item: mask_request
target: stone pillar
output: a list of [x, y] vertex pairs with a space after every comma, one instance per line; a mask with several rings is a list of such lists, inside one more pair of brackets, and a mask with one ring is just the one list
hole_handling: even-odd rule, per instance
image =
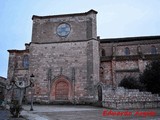
[[116, 70], [115, 72], [116, 67], [116, 63], [115, 59], [112, 59], [111, 63], [111, 67], [112, 79], [112, 86], [113, 88], [117, 86], [116, 77]]
[[16, 53], [12, 52], [13, 51], [8, 50], [9, 54], [9, 58], [8, 69], [8, 73], [7, 78], [10, 82], [14, 77], [15, 69], [17, 65], [17, 62]]
[[113, 45], [112, 50], [112, 56], [113, 58], [111, 62], [111, 67], [112, 81], [112, 86], [113, 88], [117, 86], [116, 79], [116, 70], [115, 72], [116, 68], [116, 47], [117, 46]]

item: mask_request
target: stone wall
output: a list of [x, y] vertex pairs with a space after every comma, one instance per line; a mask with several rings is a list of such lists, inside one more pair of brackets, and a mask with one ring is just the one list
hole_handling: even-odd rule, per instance
[[[47, 103], [60, 102], [64, 103], [64, 102], [68, 101], [75, 104], [90, 102], [95, 102], [101, 99], [101, 96], [97, 92], [101, 93], [101, 89], [99, 86], [99, 92], [96, 87], [102, 84], [110, 86], [116, 87], [124, 77], [131, 76], [138, 77], [139, 73], [142, 73], [146, 66], [150, 61], [160, 59], [160, 37], [158, 36], [143, 37], [123, 38], [103, 39], [97, 38], [97, 25], [96, 16], [97, 12], [93, 10], [84, 13], [68, 14], [64, 15], [42, 16], [38, 16], [34, 15], [32, 18], [33, 22], [32, 37], [31, 43], [26, 45], [26, 50], [8, 50], [9, 54], [8, 73], [7, 79], [10, 81], [15, 80], [22, 80], [27, 83], [30, 78], [30, 74], [34, 74], [35, 78], [34, 93], [34, 101]], [[63, 36], [58, 34], [57, 29], [60, 25], [64, 23], [68, 25], [70, 30], [68, 34]], [[111, 91], [116, 93], [113, 94], [113, 104], [110, 105], [118, 104], [119, 108], [124, 107], [117, 101], [120, 99], [117, 91]], [[29, 58], [29, 67], [26, 68], [24, 65], [24, 57], [27, 55]], [[27, 99], [29, 100], [31, 95], [31, 89], [26, 90]], [[110, 99], [105, 96], [104, 102], [104, 106], [108, 106], [106, 101]], [[130, 94], [130, 92], [123, 92], [123, 89], [121, 94]], [[108, 95], [109, 87], [106, 94], [104, 91], [103, 96]], [[62, 33], [66, 32], [62, 26]], [[145, 93], [140, 94], [145, 97]], [[139, 96], [139, 92], [135, 93]], [[126, 98], [129, 102], [131, 100]], [[126, 53], [126, 47], [128, 51]], [[119, 87], [118, 90], [121, 91]]]
[[6, 78], [0, 76], [0, 106], [1, 106], [5, 98], [5, 86], [7, 82]]
[[[116, 109], [134, 109], [151, 108], [155, 108], [160, 107], [160, 97], [156, 94], [152, 94], [149, 92], [140, 92], [137, 90], [128, 90], [123, 88], [117, 87], [118, 85], [124, 77], [128, 77], [129, 76], [138, 78], [139, 74], [143, 72], [147, 64], [154, 60], [160, 59], [160, 41], [159, 39], [147, 40], [144, 39], [143, 41], [125, 41], [121, 42], [111, 41], [107, 43], [108, 42], [101, 42], [100, 45], [100, 52], [101, 58], [100, 67], [102, 68], [100, 72], [101, 77], [100, 79], [103, 84], [103, 91], [102, 96], [103, 94], [102, 106], [107, 108]], [[125, 48], [129, 48], [130, 52], [127, 56], [125, 53]], [[156, 53], [152, 53], [152, 47], [153, 45], [156, 49]]]
[[[48, 102], [67, 101], [74, 103], [84, 102], [88, 101], [93, 102], [96, 98], [94, 87], [99, 81], [99, 42], [95, 39], [97, 39], [96, 17], [97, 11], [91, 10], [85, 13], [81, 13], [65, 15], [41, 16], [33, 16], [32, 42], [30, 46], [30, 63], [29, 74], [34, 73], [36, 81], [35, 88], [35, 99], [41, 98], [41, 100], [48, 99]], [[58, 26], [64, 23], [68, 25], [70, 30], [68, 35], [64, 36], [59, 35], [57, 31]], [[61, 33], [64, 29], [63, 27]]]
[[[96, 11], [95, 11], [92, 10], [85, 13], [76, 14], [64, 15], [46, 16], [33, 16], [32, 20], [33, 20], [32, 38], [32, 42], [43, 43], [55, 42], [74, 41], [79, 41], [86, 40], [94, 38], [95, 40], [97, 37], [96, 18]], [[66, 23], [70, 25], [71, 30], [68, 36], [66, 37], [62, 37], [58, 36], [57, 31], [57, 27], [62, 23]]]
[[8, 72], [8, 76], [7, 77], [8, 81], [16, 80], [20, 80], [25, 82], [27, 85], [27, 81], [28, 82], [30, 77], [29, 77], [30, 75], [28, 74], [29, 66], [29, 50], [27, 49], [23, 50], [8, 50], [9, 54]]
[[[122, 42], [118, 42], [118, 39], [114, 39], [109, 41], [105, 40], [100, 42], [100, 51], [101, 59], [100, 57], [101, 63], [100, 61], [101, 73], [102, 73], [100, 77], [101, 81], [107, 85], [113, 85], [117, 86], [124, 77], [136, 77], [136, 79], [139, 75], [139, 74], [143, 72], [147, 64], [151, 62], [152, 60], [156, 60], [160, 58], [160, 41], [159, 39], [155, 39], [151, 40], [152, 39], [146, 40], [144, 40], [148, 38], [144, 38], [143, 42], [142, 40], [138, 40], [132, 41], [131, 42], [129, 38], [126, 40], [124, 37], [125, 42], [122, 37], [121, 40]], [[126, 55], [125, 50], [126, 48], [129, 49], [129, 54]], [[152, 49], [153, 45], [157, 53], [151, 53], [153, 52]], [[139, 39], [141, 38], [136, 38]]]
[[0, 82], [5, 84], [7, 81], [6, 82], [7, 79], [3, 77], [0, 76]]
[[112, 66], [111, 62], [102, 62], [100, 68], [101, 66], [101, 72], [100, 73], [101, 77], [100, 75], [101, 79], [100, 77], [101, 82], [107, 84], [107, 85], [111, 85], [112, 83]]
[[[105, 41], [104, 39], [102, 43], [101, 41], [100, 48], [101, 48], [100, 50], [104, 49], [105, 51], [105, 56], [110, 56], [114, 55], [119, 56], [125, 56], [125, 48], [128, 47], [130, 51], [130, 55], [139, 55], [141, 53], [145, 55], [146, 54], [151, 54], [152, 45], [153, 46], [155, 46], [157, 53], [160, 53], [160, 40], [158, 39], [149, 40], [145, 40], [145, 37], [143, 41], [141, 40], [137, 41], [135, 37], [135, 40], [131, 39], [129, 42], [129, 40], [125, 42], [120, 42], [123, 41], [123, 38], [121, 38], [121, 41], [117, 42], [119, 40], [117, 39], [114, 40], [114, 39], [109, 42], [106, 42], [109, 41], [107, 38], [105, 43]], [[125, 38], [124, 39], [125, 41]]]
[[[72, 42], [60, 43], [40, 44], [32, 43], [30, 46], [30, 63], [29, 74], [33, 73], [35, 76], [36, 83], [35, 84], [35, 99], [41, 97], [42, 100], [47, 98], [48, 102], [52, 102], [56, 101], [55, 93], [56, 91], [56, 85], [61, 78], [61, 76], [65, 83], [66, 82], [68, 81], [69, 91], [69, 96], [68, 100], [71, 102], [89, 101], [93, 101], [95, 100], [95, 96], [94, 85], [98, 84], [99, 78], [99, 62], [98, 51], [99, 53], [98, 43], [95, 39], [87, 42], [84, 41], [82, 42]], [[93, 59], [94, 56], [97, 59]]]
[[103, 99], [102, 103], [103, 107], [115, 109], [134, 109], [151, 108], [155, 108], [160, 107], [160, 96], [159, 98], [158, 94], [152, 94], [149, 92], [140, 92], [139, 90], [133, 89], [125, 89], [122, 87], [118, 87], [115, 89], [114, 89], [110, 87], [107, 87], [103, 89]]

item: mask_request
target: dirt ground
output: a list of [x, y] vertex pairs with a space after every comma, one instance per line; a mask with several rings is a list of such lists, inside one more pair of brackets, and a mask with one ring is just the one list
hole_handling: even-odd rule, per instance
[[30, 111], [29, 112], [30, 106], [24, 106], [24, 110], [28, 111], [29, 114], [32, 114], [37, 115], [45, 120], [160, 120], [160, 109], [147, 109], [129, 110], [116, 110], [104, 108], [95, 107], [91, 106], [86, 106], [68, 105], [70, 106], [62, 105], [45, 105], [37, 106], [38, 105], [34, 106], [34, 111]]

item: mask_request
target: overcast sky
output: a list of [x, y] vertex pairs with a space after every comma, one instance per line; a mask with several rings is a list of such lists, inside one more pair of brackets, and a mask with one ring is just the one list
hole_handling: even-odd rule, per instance
[[1, 56], [0, 63], [0, 76], [7, 77], [8, 59], [8, 54], [7, 49], [24, 49], [24, 44], [31, 42], [32, 20], [31, 21], [32, 15], [40, 15], [38, 16], [50, 15], [65, 14], [86, 12], [92, 9], [96, 10], [98, 12], [97, 17], [97, 29], [98, 35], [102, 38], [109, 38], [113, 37], [115, 38], [124, 37], [147, 36], [160, 35], [160, 0], [0, 0], [0, 58]]

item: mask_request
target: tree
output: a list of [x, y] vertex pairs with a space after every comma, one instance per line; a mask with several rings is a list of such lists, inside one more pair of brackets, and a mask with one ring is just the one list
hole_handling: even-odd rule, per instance
[[119, 85], [121, 87], [123, 87], [127, 89], [137, 89], [142, 90], [143, 86], [142, 88], [142, 84], [135, 78], [130, 76], [128, 77], [124, 77], [121, 81]]
[[144, 71], [140, 76], [139, 79], [142, 84], [144, 84], [146, 91], [152, 92], [153, 93], [160, 94], [160, 61], [156, 60], [158, 61], [154, 61], [147, 65], [145, 70]]

